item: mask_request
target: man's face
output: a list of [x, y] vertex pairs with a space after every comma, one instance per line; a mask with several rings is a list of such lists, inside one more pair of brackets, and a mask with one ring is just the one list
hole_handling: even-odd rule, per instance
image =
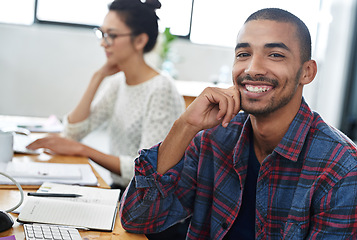
[[299, 43], [296, 37], [296, 27], [290, 23], [285, 23], [268, 20], [254, 20], [245, 24], [238, 35], [233, 70], [233, 76], [234, 84], [238, 87], [241, 98], [241, 109], [256, 116], [263, 115], [267, 115], [277, 110], [285, 107], [289, 108], [289, 104], [292, 98], [301, 98], [302, 92], [302, 87], [299, 83], [302, 66], [300, 55], [300, 48]]

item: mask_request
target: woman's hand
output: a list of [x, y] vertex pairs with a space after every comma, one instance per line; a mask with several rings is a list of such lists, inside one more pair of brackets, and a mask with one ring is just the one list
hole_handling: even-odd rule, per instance
[[80, 101], [73, 111], [68, 115], [68, 122], [71, 123], [75, 123], [83, 121], [89, 117], [91, 104], [94, 98], [99, 87], [105, 78], [106, 77], [114, 74], [120, 71], [122, 71], [121, 70], [117, 64], [113, 64], [107, 61], [98, 71], [94, 73], [88, 86]]
[[103, 78], [109, 76], [113, 75], [121, 71], [120, 67], [116, 64], [110, 63], [112, 62], [107, 61], [98, 71], [101, 75]]
[[41, 148], [43, 148], [46, 150], [50, 150], [50, 152], [55, 154], [62, 155], [82, 156], [82, 152], [84, 145], [76, 141], [72, 140], [56, 135], [47, 135], [49, 136], [39, 139], [38, 139], [27, 146], [27, 148], [33, 150]]

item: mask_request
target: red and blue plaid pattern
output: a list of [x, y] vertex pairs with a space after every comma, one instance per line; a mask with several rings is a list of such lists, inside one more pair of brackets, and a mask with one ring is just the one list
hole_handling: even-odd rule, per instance
[[[258, 178], [256, 197], [256, 239], [357, 239], [357, 152], [355, 144], [337, 130], [327, 125], [317, 113], [312, 112], [303, 99], [300, 109], [280, 143], [268, 157], [263, 161]], [[122, 199], [120, 207], [122, 226], [130, 232], [143, 233], [159, 232], [185, 218], [193, 216], [187, 235], [187, 239], [222, 239], [234, 222], [240, 207], [247, 169], [247, 164], [249, 153], [249, 137], [252, 130], [248, 114], [239, 113], [231, 122], [227, 128], [218, 127], [200, 132], [193, 140], [184, 157], [176, 166], [164, 175], [160, 175], [156, 171], [158, 145], [149, 150], [142, 150], [139, 158], [135, 160], [136, 170], [135, 176]]]

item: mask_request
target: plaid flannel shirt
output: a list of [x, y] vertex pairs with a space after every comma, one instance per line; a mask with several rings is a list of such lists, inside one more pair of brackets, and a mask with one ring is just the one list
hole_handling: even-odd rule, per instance
[[[301, 106], [284, 137], [271, 154], [264, 159], [258, 176], [256, 196], [256, 239], [357, 239], [357, 154], [356, 145], [340, 132], [325, 123], [317, 113], [312, 112], [303, 99]], [[183, 158], [178, 164], [162, 176], [156, 172], [158, 145], [149, 150], [142, 150], [140, 156], [135, 162], [135, 175], [121, 201], [120, 210], [122, 225], [128, 231], [138, 233], [151, 233], [161, 231], [183, 219], [192, 216], [186, 239], [222, 239], [234, 222], [239, 212], [246, 175], [249, 152], [249, 137], [252, 130], [248, 114], [239, 113], [230, 123], [226, 129], [220, 126], [200, 132], [192, 141]]]

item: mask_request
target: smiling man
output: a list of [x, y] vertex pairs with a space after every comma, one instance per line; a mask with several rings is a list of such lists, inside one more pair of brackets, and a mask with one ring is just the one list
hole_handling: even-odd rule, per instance
[[357, 239], [357, 147], [342, 133], [325, 123], [318, 113], [311, 111], [302, 95], [304, 86], [314, 80], [317, 70], [316, 62], [311, 59], [311, 41], [308, 29], [300, 19], [288, 12], [280, 9], [270, 8], [255, 12], [246, 20], [237, 37], [233, 75], [234, 87], [229, 89], [207, 88], [176, 121], [164, 141], [151, 149], [142, 151], [136, 162], [135, 176], [124, 194], [120, 208], [122, 226], [130, 232], [149, 233], [160, 232], [186, 218], [191, 218], [186, 239]]

